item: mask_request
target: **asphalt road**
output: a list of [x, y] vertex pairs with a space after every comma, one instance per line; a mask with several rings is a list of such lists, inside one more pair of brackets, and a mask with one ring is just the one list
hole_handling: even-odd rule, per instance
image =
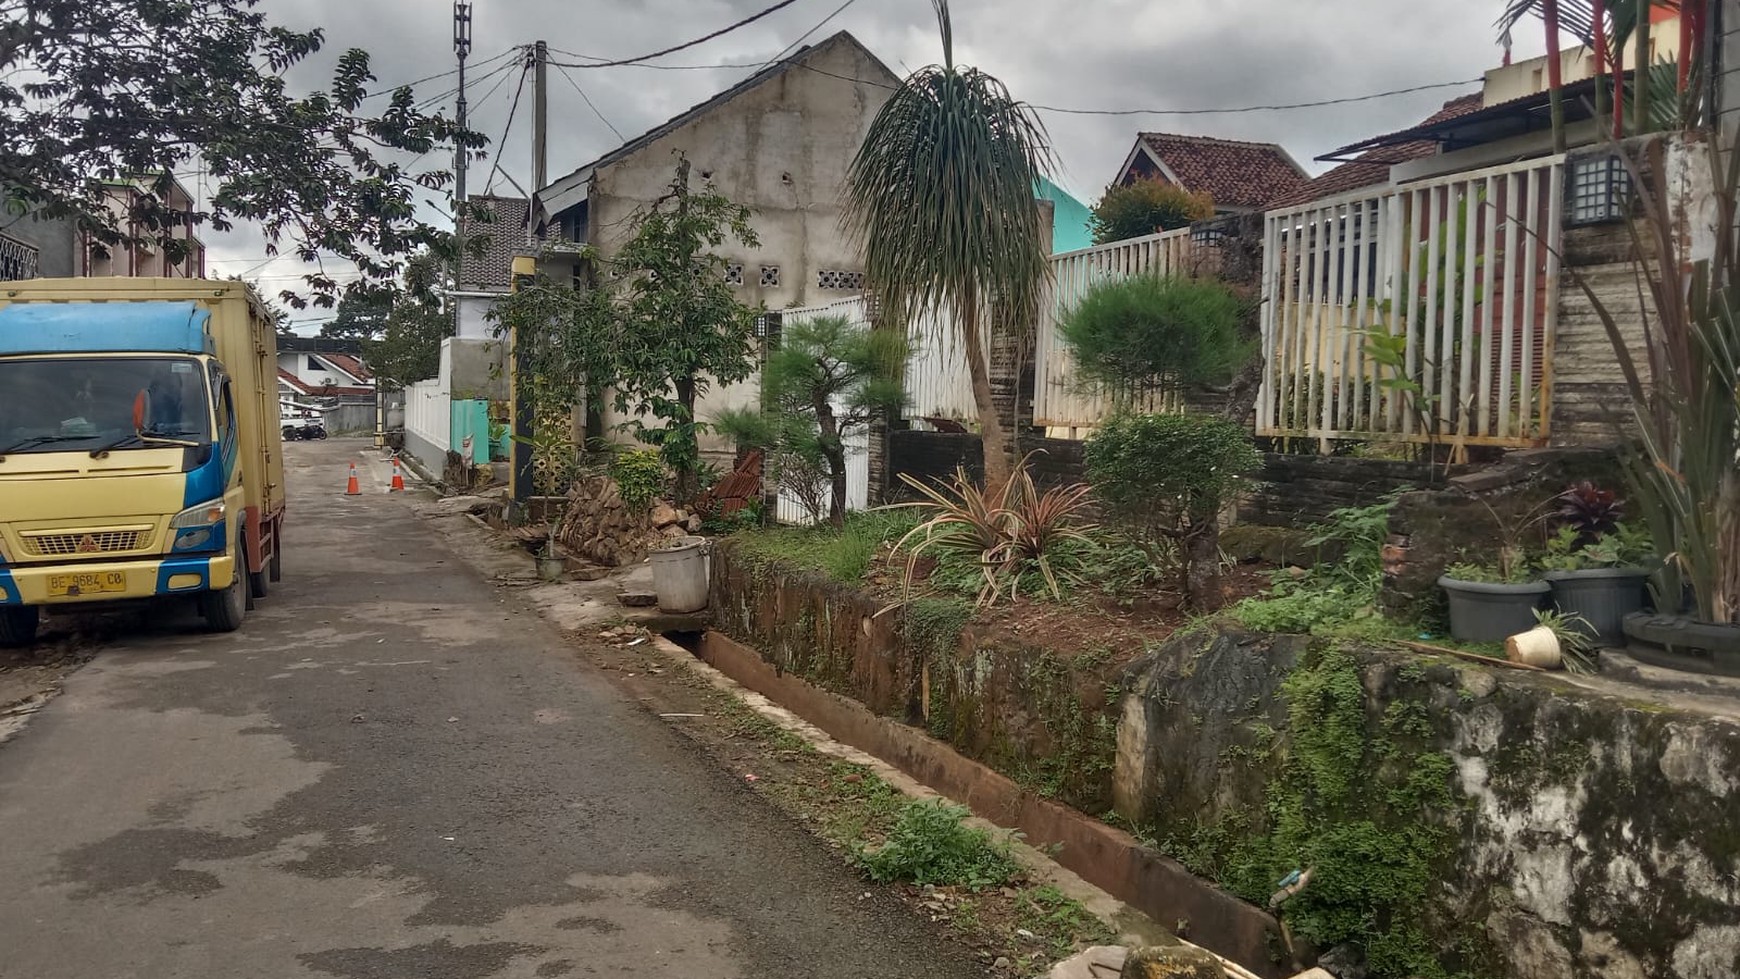
[[836, 857], [616, 691], [534, 613], [515, 610], [432, 535], [404, 502], [365, 480], [364, 497], [343, 498], [344, 466], [362, 442], [291, 445], [291, 520], [283, 580], [234, 636], [205, 635], [189, 616], [157, 615], [146, 633], [110, 644], [17, 738], [0, 747], [0, 975], [12, 979], [262, 979], [341, 976], [362, 979], [607, 976], [732, 977], [960, 977], [983, 974], [976, 962], [886, 895], [868, 890]]

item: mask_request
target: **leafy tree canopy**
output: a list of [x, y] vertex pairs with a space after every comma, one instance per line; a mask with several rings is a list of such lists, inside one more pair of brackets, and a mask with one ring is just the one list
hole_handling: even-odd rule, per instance
[[713, 423], [740, 446], [752, 446], [771, 451], [775, 476], [801, 499], [818, 520], [825, 509], [834, 526], [843, 526], [846, 500], [846, 440], [885, 413], [900, 408], [905, 401], [904, 372], [911, 345], [903, 331], [863, 327], [840, 315], [793, 322], [783, 328], [778, 347], [769, 354], [762, 372], [763, 411], [748, 409], [724, 412]]
[[1194, 222], [1214, 217], [1213, 197], [1205, 193], [1193, 193], [1161, 180], [1145, 179], [1126, 185], [1109, 186], [1093, 208], [1092, 226], [1095, 243], [1103, 244], [1187, 227]]
[[724, 259], [713, 251], [731, 238], [750, 248], [760, 244], [749, 222], [750, 212], [709, 188], [691, 188], [689, 161], [680, 158], [668, 192], [637, 218], [628, 241], [612, 257], [594, 253], [587, 257], [616, 273], [613, 287], [583, 290], [541, 284], [528, 287], [497, 306], [492, 315], [504, 330], [512, 327], [544, 397], [559, 407], [572, 408], [588, 390], [610, 389], [617, 410], [631, 416], [625, 426], [644, 442], [657, 446], [676, 476], [678, 497], [686, 500], [696, 491], [700, 464], [698, 436], [705, 426], [694, 417], [695, 402], [713, 383], [730, 384], [747, 378], [754, 368], [753, 327], [755, 311], [739, 301], [724, 275]]
[[[0, 0], [0, 191], [6, 213], [71, 219], [105, 245], [149, 244], [179, 262], [188, 247], [170, 233], [185, 224], [222, 231], [247, 221], [262, 229], [273, 255], [285, 248], [307, 261], [337, 257], [363, 271], [362, 281], [345, 286], [320, 270], [306, 277], [315, 304], [331, 306], [342, 293], [391, 286], [410, 254], [451, 248], [449, 233], [418, 219], [416, 193], [444, 188], [450, 175], [440, 170], [414, 171], [403, 159], [485, 142], [441, 115], [418, 110], [409, 87], [399, 87], [379, 101], [368, 101], [372, 76], [368, 53], [354, 48], [338, 57], [329, 90], [292, 95], [283, 73], [321, 50], [322, 30], [298, 31], [272, 25], [253, 0]], [[190, 209], [172, 206], [171, 175], [201, 167], [216, 187], [209, 199]], [[125, 212], [111, 211], [105, 190], [117, 182], [132, 183], [142, 191]], [[298, 309], [309, 297], [286, 291], [281, 298]]]

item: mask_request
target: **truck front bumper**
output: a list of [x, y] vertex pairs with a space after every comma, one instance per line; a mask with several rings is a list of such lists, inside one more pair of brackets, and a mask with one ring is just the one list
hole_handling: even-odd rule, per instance
[[0, 605], [50, 605], [132, 600], [224, 589], [232, 585], [236, 575], [235, 559], [227, 554], [203, 556], [182, 556], [115, 562], [0, 566]]

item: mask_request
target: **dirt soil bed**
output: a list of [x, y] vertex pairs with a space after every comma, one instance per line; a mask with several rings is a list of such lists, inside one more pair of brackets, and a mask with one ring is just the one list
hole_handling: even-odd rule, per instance
[[[818, 751], [809, 742], [773, 723], [718, 687], [692, 667], [655, 649], [647, 636], [624, 632], [607, 637], [573, 632], [569, 636], [578, 652], [628, 691], [646, 709], [660, 716], [741, 782], [745, 790], [756, 793], [815, 833], [849, 861], [856, 849], [881, 845], [907, 797], [880, 779], [871, 769]], [[906, 904], [978, 954], [992, 976], [1024, 976], [1044, 973], [1051, 963], [1112, 937], [1110, 929], [1054, 888], [1028, 879], [1018, 879], [1007, 886], [984, 890], [899, 884], [888, 888]], [[864, 900], [877, 885], [867, 881]]]

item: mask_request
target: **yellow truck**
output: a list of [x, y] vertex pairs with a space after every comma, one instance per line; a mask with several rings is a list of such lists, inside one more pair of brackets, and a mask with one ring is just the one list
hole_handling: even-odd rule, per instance
[[210, 630], [232, 631], [279, 576], [285, 493], [277, 388], [276, 341], [273, 319], [245, 284], [233, 281], [105, 278], [0, 282], [0, 647], [32, 643], [43, 607], [153, 601], [178, 596], [194, 598]]

